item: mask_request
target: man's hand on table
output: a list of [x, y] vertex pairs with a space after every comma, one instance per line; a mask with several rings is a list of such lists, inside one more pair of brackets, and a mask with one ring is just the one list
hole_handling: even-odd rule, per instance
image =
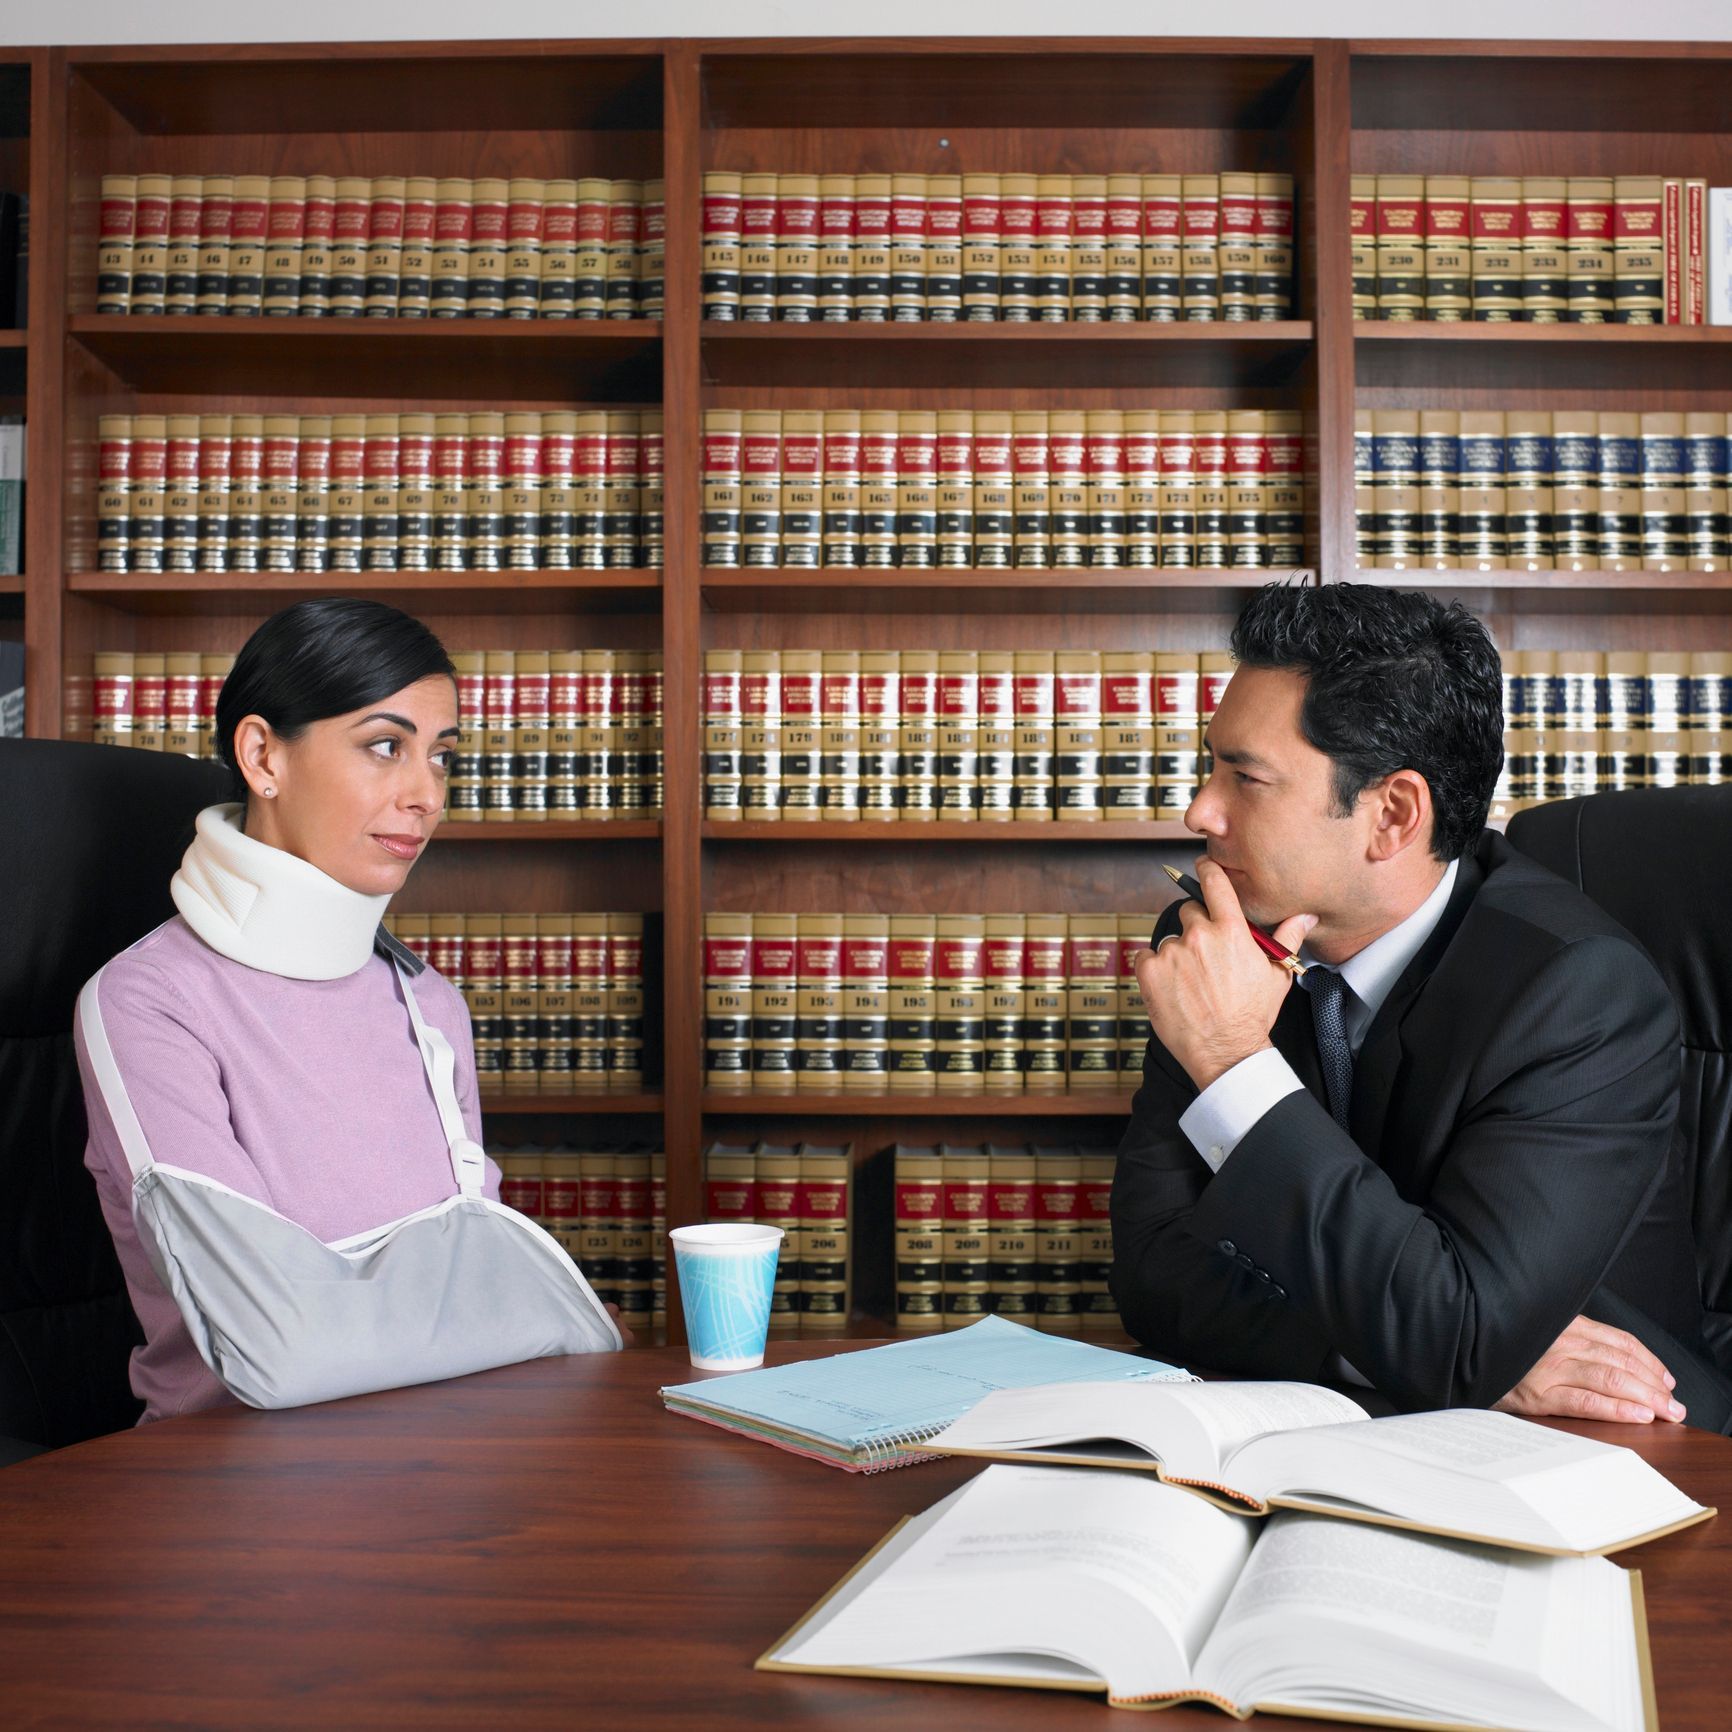
[[1526, 1417], [1550, 1416], [1646, 1424], [1657, 1418], [1681, 1423], [1686, 1409], [1670, 1395], [1676, 1380], [1641, 1342], [1625, 1332], [1578, 1315], [1529, 1372], [1510, 1392], [1493, 1405], [1499, 1410]]

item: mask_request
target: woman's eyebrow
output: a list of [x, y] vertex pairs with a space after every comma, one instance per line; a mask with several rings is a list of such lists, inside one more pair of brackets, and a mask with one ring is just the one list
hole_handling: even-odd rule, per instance
[[[359, 720], [354, 726], [358, 728], [380, 720], [399, 727], [410, 734], [417, 734], [418, 730], [415, 724], [406, 717], [390, 712], [375, 712]], [[435, 737], [441, 739], [448, 736], [461, 737], [461, 728], [455, 724], [441, 730]]]

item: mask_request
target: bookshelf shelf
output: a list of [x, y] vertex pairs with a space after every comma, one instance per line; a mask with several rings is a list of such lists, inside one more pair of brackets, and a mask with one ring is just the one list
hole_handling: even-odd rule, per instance
[[492, 407], [551, 407], [591, 399], [608, 404], [652, 400], [659, 392], [662, 333], [660, 321], [444, 320], [118, 316], [83, 314], [68, 318], [68, 334], [84, 356], [140, 395], [185, 396], [203, 388], [225, 396], [290, 397], [297, 403], [387, 398], [394, 402], [457, 402]]
[[870, 1119], [927, 1118], [1121, 1118], [1129, 1112], [1132, 1093], [1104, 1090], [1096, 1094], [1072, 1094], [1003, 1096], [980, 1094], [966, 1096], [817, 1093], [781, 1095], [705, 1092], [700, 1102], [702, 1113], [720, 1116], [814, 1116]]
[[[704, 606], [714, 612], [745, 612], [956, 614], [960, 613], [1077, 614], [1143, 613], [1153, 607], [1235, 613], [1251, 590], [1279, 574], [1268, 571], [1200, 570], [799, 570], [763, 569], [703, 569], [700, 578]], [[1311, 572], [1292, 573], [1309, 580]]]
[[613, 1114], [634, 1115], [660, 1114], [664, 1109], [664, 1096], [658, 1092], [622, 1093], [613, 1094], [600, 1093], [562, 1094], [482, 1094], [480, 1103], [483, 1115], [522, 1115], [535, 1114], [585, 1116]]
[[946, 389], [1129, 390], [1169, 393], [1176, 388], [1215, 390], [1291, 387], [1310, 352], [1314, 333], [1310, 321], [1263, 323], [1014, 323], [754, 324], [707, 321], [701, 326], [703, 376], [718, 391], [718, 407], [727, 388], [782, 390], [805, 399], [815, 390], [877, 389], [900, 377]]
[[1520, 323], [1509, 324], [1355, 321], [1354, 341], [1378, 344], [1427, 345], [1488, 344], [1501, 347], [1542, 346], [1591, 347], [1596, 345], [1713, 348], [1732, 346], [1732, 327], [1692, 326], [1543, 325]]
[[662, 572], [653, 570], [616, 571], [325, 573], [79, 573], [66, 578], [66, 591], [135, 614], [178, 615], [218, 612], [267, 613], [304, 597], [333, 594], [374, 596], [411, 611], [447, 612], [454, 608], [477, 614], [541, 614], [576, 609], [586, 612], [653, 612], [662, 605]]
[[[662, 1114], [672, 1223], [701, 1219], [706, 1132], [770, 1118], [789, 1136], [852, 1121], [863, 1160], [895, 1136], [988, 1135], [993, 1119], [1070, 1120], [1028, 1134], [1109, 1142], [1130, 1098], [1114, 1091], [1050, 1096], [733, 1095], [704, 1088], [702, 922], [705, 911], [1149, 910], [1170, 896], [1142, 843], [1175, 852], [1196, 842], [1180, 824], [705, 824], [698, 680], [706, 648], [1219, 650], [1247, 593], [1282, 572], [1234, 570], [716, 570], [700, 567], [701, 418], [707, 408], [1290, 409], [1307, 417], [1303, 583], [1356, 579], [1459, 596], [1508, 648], [1732, 648], [1732, 576], [1720, 573], [1354, 572], [1354, 408], [1724, 409], [1732, 399], [1732, 331], [1358, 324], [1351, 319], [1350, 174], [1694, 175], [1732, 185], [1731, 44], [974, 38], [371, 43], [9, 50], [0, 84], [0, 191], [30, 191], [34, 242], [28, 331], [0, 332], [0, 410], [29, 409], [26, 578], [0, 578], [3, 628], [27, 640], [29, 732], [51, 737], [63, 726], [62, 675], [99, 650], [234, 650], [263, 617], [302, 595], [372, 594], [425, 617], [451, 648], [660, 649], [666, 670], [664, 819], [447, 825], [404, 899], [428, 911], [639, 909], [658, 915], [649, 964], [651, 1089], [636, 1095], [493, 1095], [491, 1118], [605, 1118]], [[94, 437], [100, 415], [621, 407], [661, 402], [665, 422], [665, 571], [110, 575], [95, 565]], [[1292, 319], [1277, 324], [743, 325], [701, 319], [699, 205], [704, 172], [1137, 174], [1291, 172], [1297, 195]], [[663, 178], [667, 217], [664, 322], [109, 318], [95, 314], [96, 200], [104, 173]], [[887, 1333], [882, 1311], [856, 1320], [851, 1332]]]
[[448, 821], [441, 824], [436, 836], [437, 843], [457, 842], [476, 844], [657, 841], [662, 837], [663, 828], [661, 820], [576, 821], [562, 820], [490, 822]]
[[1016, 844], [1187, 843], [1201, 847], [1200, 840], [1179, 821], [1124, 821], [1023, 823], [977, 822], [890, 823], [773, 821], [732, 823], [705, 821], [701, 831], [703, 841], [723, 843], [825, 843], [906, 845], [916, 847], [949, 844]]
[[25, 587], [25, 578], [20, 574], [0, 574], [0, 595], [23, 595]]

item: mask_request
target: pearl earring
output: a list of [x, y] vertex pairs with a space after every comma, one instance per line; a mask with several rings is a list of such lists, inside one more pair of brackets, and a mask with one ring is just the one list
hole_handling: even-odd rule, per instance
[[275, 787], [267, 787], [262, 790], [265, 797], [275, 797], [276, 791]]

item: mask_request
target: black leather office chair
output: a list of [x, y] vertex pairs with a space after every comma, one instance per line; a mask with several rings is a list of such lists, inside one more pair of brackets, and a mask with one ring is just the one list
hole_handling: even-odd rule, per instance
[[168, 883], [189, 841], [196, 811], [225, 797], [227, 778], [218, 765], [142, 751], [43, 741], [0, 743], [0, 1462], [8, 1439], [53, 1448], [131, 1425], [141, 1410], [129, 1391], [127, 1356], [141, 1338], [90, 1177], [82, 1166], [87, 1124], [71, 1034], [79, 989], [106, 961], [174, 913]]
[[1732, 1373], [1732, 786], [1603, 794], [1529, 808], [1512, 819], [1507, 832], [1511, 844], [1580, 888], [1642, 943], [1658, 967], [1679, 1006], [1683, 1040], [1680, 1129], [1691, 1176], [1692, 1222], [1705, 1311], [1704, 1333], [1722, 1371]]

